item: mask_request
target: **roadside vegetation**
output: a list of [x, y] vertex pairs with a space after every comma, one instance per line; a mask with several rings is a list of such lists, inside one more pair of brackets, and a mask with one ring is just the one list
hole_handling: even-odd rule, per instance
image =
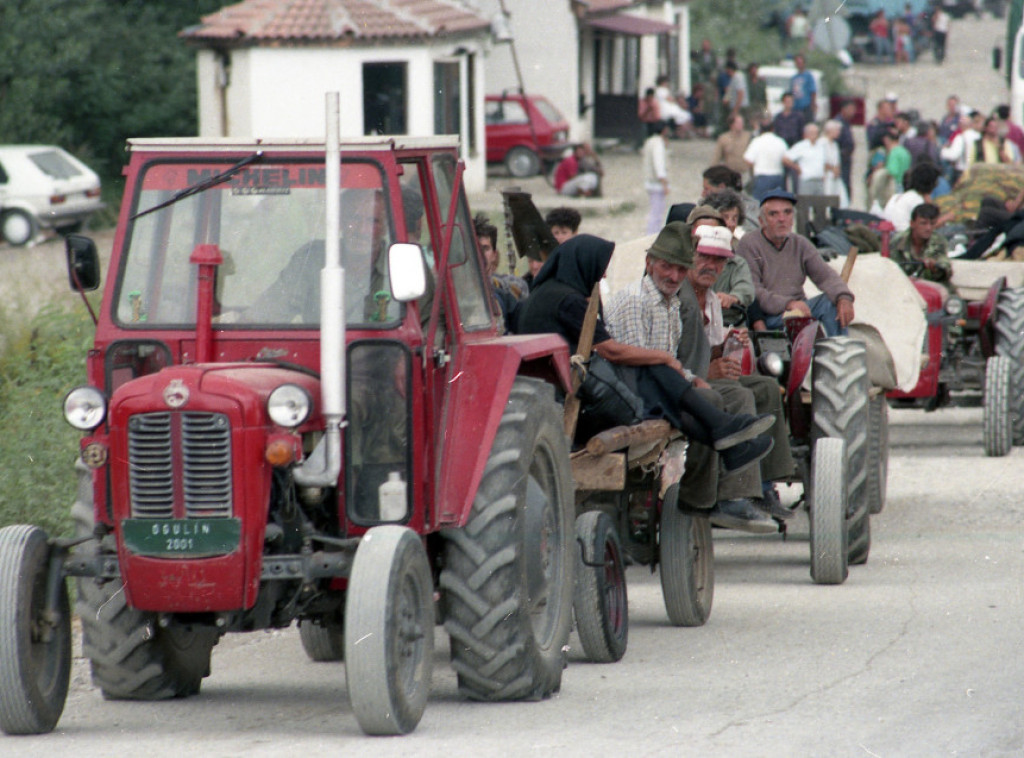
[[76, 484], [73, 467], [78, 451], [79, 434], [64, 421], [61, 409], [62, 399], [71, 388], [85, 382], [85, 357], [91, 344], [93, 325], [83, 307], [70, 312], [47, 306], [28, 322], [18, 317], [16, 303], [10, 302], [0, 308], [0, 344], [5, 345], [0, 355], [0, 426], [4, 431], [0, 438], [0, 526], [15, 523], [37, 524], [53, 535], [70, 534], [69, 509], [74, 497]]

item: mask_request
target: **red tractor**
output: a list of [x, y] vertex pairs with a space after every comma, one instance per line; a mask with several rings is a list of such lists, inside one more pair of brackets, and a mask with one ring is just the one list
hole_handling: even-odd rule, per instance
[[[571, 621], [574, 580], [574, 499], [567, 442], [554, 392], [569, 389], [567, 346], [557, 336], [503, 337], [476, 243], [455, 139], [367, 138], [341, 144], [329, 120], [327, 141], [132, 140], [121, 213], [88, 365], [88, 385], [68, 394], [64, 415], [82, 434], [75, 539], [53, 539], [33, 525], [0, 529], [0, 728], [12, 735], [52, 731], [65, 705], [71, 659], [70, 611], [65, 577], [77, 577], [83, 645], [94, 683], [108, 699], [152, 700], [194, 695], [210, 672], [211, 652], [222, 634], [299, 625], [303, 647], [312, 660], [344, 660], [352, 711], [368, 734], [401, 734], [415, 729], [429, 696], [435, 618], [444, 622], [461, 693], [480, 700], [538, 699], [559, 690]], [[72, 288], [84, 293], [99, 286], [99, 255], [89, 238], [70, 236], [67, 251]]]

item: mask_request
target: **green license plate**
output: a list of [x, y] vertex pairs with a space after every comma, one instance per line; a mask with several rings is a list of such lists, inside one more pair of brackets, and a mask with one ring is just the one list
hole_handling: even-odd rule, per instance
[[240, 543], [241, 524], [238, 518], [218, 519], [127, 519], [122, 522], [122, 533], [127, 550], [140, 555], [163, 557], [206, 557], [230, 553], [237, 549]]

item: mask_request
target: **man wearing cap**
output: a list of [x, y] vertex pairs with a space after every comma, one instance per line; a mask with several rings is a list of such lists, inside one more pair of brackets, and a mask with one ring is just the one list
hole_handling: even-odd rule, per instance
[[[604, 310], [605, 325], [615, 341], [650, 350], [663, 350], [675, 355], [680, 342], [682, 325], [678, 292], [695, 260], [689, 226], [681, 222], [669, 222], [648, 249], [645, 276], [612, 296]], [[730, 467], [726, 461], [731, 452], [716, 453], [710, 446], [694, 443], [690, 448], [684, 477], [680, 484], [679, 502], [685, 506], [708, 511], [714, 517], [721, 499], [720, 486], [741, 471], [754, 471], [755, 492], [759, 485], [758, 468], [751, 466], [742, 468]], [[691, 371], [683, 371], [705, 399], [729, 413], [753, 413], [755, 406], [753, 395], [737, 385], [725, 393], [718, 393]], [[766, 513], [748, 505], [747, 509], [723, 516], [728, 522], [721, 525], [763, 533], [776, 530], [776, 525]], [[731, 473], [719, 477], [719, 456]], [[732, 494], [733, 499], [744, 496]], [[749, 490], [749, 476], [745, 480]]]
[[745, 330], [726, 330], [719, 299], [713, 296], [712, 286], [720, 279], [723, 268], [734, 259], [731, 234], [727, 228], [703, 224], [693, 229], [696, 252], [695, 260], [679, 290], [681, 306], [682, 338], [677, 356], [684, 367], [707, 379], [713, 388], [728, 399], [731, 388], [741, 388], [752, 395], [755, 409], [775, 413], [776, 423], [768, 430], [774, 441], [773, 447], [756, 471], [742, 471], [724, 478], [719, 485], [719, 502], [711, 515], [713, 523], [728, 525], [722, 521], [746, 513], [766, 513], [776, 519], [788, 519], [793, 513], [782, 506], [774, 486], [774, 481], [787, 479], [793, 475], [795, 465], [789, 444], [789, 435], [776, 379], [758, 374], [742, 375], [740, 362], [736, 357], [724, 354], [725, 343], [732, 333], [744, 344], [748, 342]]
[[[718, 297], [722, 310], [748, 307], [754, 301], [755, 291], [752, 276], [748, 265], [744, 259], [737, 256], [728, 256], [713, 289]], [[703, 226], [722, 228], [728, 227], [721, 212], [707, 204], [696, 207], [688, 216], [687, 222], [691, 228], [694, 244], [697, 244], [697, 230]], [[730, 311], [730, 315], [742, 318], [741, 312]], [[729, 320], [735, 323], [735, 318]]]
[[[775, 190], [765, 195], [761, 204], [761, 228], [759, 232], [745, 235], [737, 247], [737, 253], [746, 259], [750, 267], [755, 286], [756, 298], [749, 311], [750, 323], [756, 327], [781, 328], [783, 314], [790, 310], [815, 318], [822, 324], [827, 336], [846, 334], [846, 327], [854, 319], [853, 294], [837, 273], [826, 263], [816, 248], [804, 237], [793, 232], [796, 197], [785, 190]], [[808, 276], [823, 293], [809, 300], [804, 295], [803, 285]]]

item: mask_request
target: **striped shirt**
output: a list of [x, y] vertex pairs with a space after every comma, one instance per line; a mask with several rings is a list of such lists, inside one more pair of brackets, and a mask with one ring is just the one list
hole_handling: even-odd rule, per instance
[[677, 294], [667, 300], [647, 274], [642, 279], [629, 285], [612, 296], [605, 309], [605, 321], [609, 331], [615, 340], [624, 344], [648, 349], [661, 350], [676, 355], [681, 335], [680, 302]]

